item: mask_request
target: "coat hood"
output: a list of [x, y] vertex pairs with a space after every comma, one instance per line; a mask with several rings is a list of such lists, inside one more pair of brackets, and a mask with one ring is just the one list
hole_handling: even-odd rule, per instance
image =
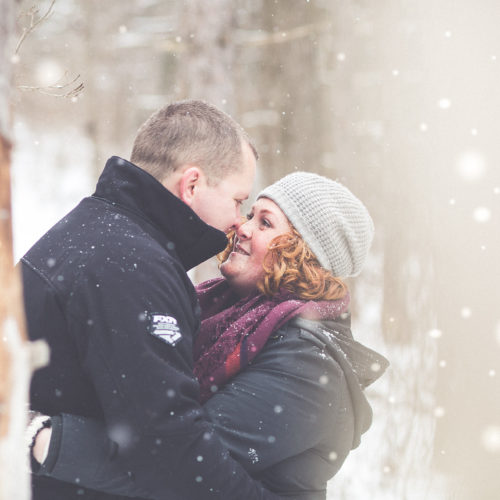
[[296, 318], [292, 321], [295, 326], [306, 330], [310, 333], [321, 343], [340, 366], [344, 373], [351, 399], [355, 420], [353, 443], [353, 449], [359, 445], [361, 435], [370, 427], [372, 420], [372, 411], [363, 390], [375, 381], [380, 378], [389, 365], [388, 361], [384, 356], [354, 340], [350, 328], [350, 315], [331, 321], [316, 322], [301, 318]]

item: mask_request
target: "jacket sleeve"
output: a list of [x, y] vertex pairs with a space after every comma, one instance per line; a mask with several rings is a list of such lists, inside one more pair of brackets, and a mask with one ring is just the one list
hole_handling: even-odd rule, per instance
[[[141, 248], [141, 252], [121, 256], [112, 254], [83, 273], [72, 293], [67, 308], [69, 328], [79, 349], [83, 366], [94, 387], [101, 406], [108, 436], [118, 444], [117, 460], [124, 472], [133, 477], [138, 486], [150, 492], [154, 498], [168, 498], [168, 492], [181, 498], [198, 499], [271, 499], [276, 497], [251, 478], [231, 457], [214, 435], [198, 399], [198, 385], [192, 373], [192, 340], [198, 321], [192, 317], [195, 305], [187, 290], [191, 285], [182, 268], [174, 262]], [[163, 317], [161, 326], [155, 320]]]

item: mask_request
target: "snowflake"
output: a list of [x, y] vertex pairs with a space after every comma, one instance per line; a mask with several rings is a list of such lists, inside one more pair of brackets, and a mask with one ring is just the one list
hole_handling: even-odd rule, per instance
[[251, 448], [248, 450], [248, 454], [253, 465], [259, 462], [259, 458], [257, 453], [255, 449]]

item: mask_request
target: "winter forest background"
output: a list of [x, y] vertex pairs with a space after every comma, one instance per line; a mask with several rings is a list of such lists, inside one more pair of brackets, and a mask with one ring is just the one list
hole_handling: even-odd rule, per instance
[[[113, 154], [128, 158], [136, 129], [152, 111], [174, 99], [203, 98], [230, 112], [253, 137], [261, 156], [258, 189], [295, 169], [313, 171], [342, 181], [365, 202], [375, 219], [376, 237], [371, 257], [361, 276], [352, 282], [354, 334], [361, 341], [385, 354], [393, 365], [369, 393], [376, 414], [372, 428], [329, 486], [329, 499], [461, 499], [498, 500], [500, 461], [500, 292], [498, 288], [500, 244], [500, 111], [500, 3], [496, 0], [148, 0], [45, 0], [37, 2], [20, 0], [16, 2], [19, 46], [12, 57], [14, 75], [13, 104], [13, 186], [15, 259], [19, 258], [49, 227], [84, 196], [90, 194], [107, 158]], [[217, 268], [210, 264], [192, 274], [195, 281], [214, 274]], [[48, 17], [30, 31], [30, 26], [48, 12]]]

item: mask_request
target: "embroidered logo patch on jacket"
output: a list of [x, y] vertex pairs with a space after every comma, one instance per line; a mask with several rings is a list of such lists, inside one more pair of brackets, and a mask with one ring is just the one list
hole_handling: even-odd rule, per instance
[[174, 346], [181, 340], [182, 336], [177, 320], [174, 317], [165, 315], [158, 313], [150, 313], [150, 320], [149, 333], [159, 338], [168, 344]]

